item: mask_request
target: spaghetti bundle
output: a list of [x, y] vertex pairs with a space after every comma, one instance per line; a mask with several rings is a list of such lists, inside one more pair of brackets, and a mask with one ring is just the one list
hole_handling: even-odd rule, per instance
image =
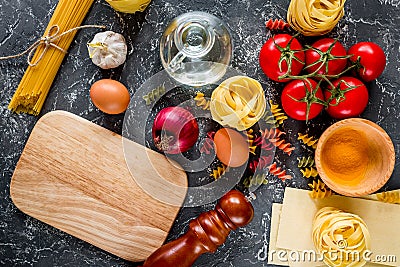
[[[43, 105], [52, 83], [63, 60], [67, 50], [74, 38], [76, 31], [71, 31], [57, 39], [56, 36], [80, 25], [94, 1], [95, 0], [60, 0], [48, 25], [42, 40], [45, 40], [43, 44], [38, 46], [34, 55], [30, 60], [30, 65], [27, 69], [8, 107], [9, 109], [18, 113], [23, 112], [35, 115], [38, 115]], [[46, 43], [46, 38], [50, 38], [50, 43]]]

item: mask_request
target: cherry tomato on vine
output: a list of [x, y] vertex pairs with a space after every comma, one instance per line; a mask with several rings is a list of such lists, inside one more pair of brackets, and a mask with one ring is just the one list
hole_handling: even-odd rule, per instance
[[324, 95], [321, 88], [317, 82], [311, 79], [306, 79], [302, 80], [294, 80], [290, 82], [284, 87], [281, 97], [282, 106], [284, 110], [288, 116], [294, 119], [301, 120], [309, 120], [314, 118], [321, 112], [324, 107]]
[[341, 119], [346, 118], [359, 116], [365, 109], [368, 103], [369, 94], [367, 89], [363, 82], [353, 77], [345, 76], [340, 78], [333, 81], [332, 83], [335, 88], [330, 88], [324, 91], [325, 98], [328, 102], [328, 106], [326, 110], [330, 116], [337, 119]]
[[285, 82], [289, 79], [279, 79], [279, 77], [286, 74], [293, 75], [298, 75], [303, 68], [305, 60], [305, 56], [302, 45], [300, 43], [296, 38], [288, 34], [277, 34], [269, 39], [262, 47], [259, 56], [259, 63], [262, 69], [266, 76], [275, 81], [280, 82]]
[[335, 75], [339, 74], [346, 68], [347, 62], [347, 54], [346, 50], [340, 42], [334, 39], [330, 38], [324, 38], [319, 40], [312, 44], [310, 48], [306, 50], [305, 54], [306, 58], [306, 63], [305, 70], [309, 73], [315, 73], [321, 75]]
[[358, 72], [362, 80], [368, 82], [373, 80], [379, 77], [382, 73], [385, 67], [386, 63], [386, 57], [382, 48], [378, 45], [372, 42], [359, 42], [351, 47], [348, 51], [348, 54], [351, 55], [350, 60], [353, 64], [359, 65]]

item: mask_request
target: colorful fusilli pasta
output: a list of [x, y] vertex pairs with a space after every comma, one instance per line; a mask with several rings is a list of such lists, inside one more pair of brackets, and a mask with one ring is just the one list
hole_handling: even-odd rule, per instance
[[312, 136], [309, 137], [308, 134], [306, 134], [298, 133], [298, 140], [300, 140], [306, 145], [314, 149], [316, 149], [318, 141], [318, 138], [316, 138]]
[[310, 192], [309, 193], [310, 197], [314, 199], [319, 199], [328, 197], [332, 195], [333, 193], [333, 192], [330, 188], [326, 186], [326, 184], [319, 179], [315, 179], [317, 180], [313, 180], [313, 182], [307, 185], [313, 190]]
[[162, 95], [166, 93], [166, 90], [164, 85], [160, 85], [152, 90], [147, 94], [143, 96], [144, 101], [145, 99], [146, 105], [149, 105], [154, 102], [158, 100]]
[[252, 129], [248, 129], [245, 133], [248, 139], [250, 140], [254, 140], [255, 136], [254, 134], [254, 130]]
[[249, 152], [253, 154], [254, 156], [255, 154], [255, 152], [257, 148], [257, 145], [254, 143], [255, 139], [254, 141], [255, 136], [253, 132], [254, 132], [253, 129], [250, 129], [245, 132], [245, 133], [247, 137], [247, 141], [249, 145]]
[[276, 140], [270, 139], [270, 142], [276, 147], [281, 150], [285, 153], [289, 155], [289, 157], [294, 149], [295, 151], [295, 147], [294, 147], [289, 143], [282, 139], [280, 140]]
[[261, 148], [262, 150], [269, 151], [273, 150], [275, 147], [272, 143], [268, 141], [264, 138], [261, 136], [260, 136], [256, 138], [255, 139], [253, 143], [253, 144]]
[[276, 122], [274, 115], [273, 115], [270, 110], [266, 110], [262, 117], [260, 118], [265, 121], [265, 123], [270, 125], [277, 126], [278, 126], [277, 120]]
[[277, 124], [281, 125], [288, 117], [283, 113], [281, 108], [279, 108], [279, 105], [272, 102], [272, 100], [269, 100], [269, 101], [271, 108], [271, 112], [274, 117]]
[[271, 143], [276, 147], [281, 150], [285, 153], [289, 155], [291, 155], [292, 151], [295, 149], [292, 145], [279, 137], [282, 135], [286, 133], [276, 128], [271, 128], [273, 129], [260, 130], [261, 134], [262, 137], [267, 140]]
[[208, 138], [205, 138], [201, 145], [199, 150], [201, 153], [210, 154], [213, 149], [214, 151], [214, 143], [212, 139], [207, 137]]
[[274, 139], [278, 138], [282, 135], [286, 134], [286, 133], [282, 131], [277, 128], [272, 128], [270, 129], [260, 130], [261, 136], [266, 139]]
[[213, 149], [214, 151], [214, 144], [213, 140], [215, 133], [214, 131], [209, 131], [211, 132], [208, 132], [206, 137], [202, 143], [201, 144], [199, 150], [201, 153], [210, 154]]
[[283, 181], [285, 181], [287, 179], [292, 179], [292, 176], [288, 174], [286, 174], [286, 170], [285, 170], [280, 167], [278, 167], [276, 162], [275, 162], [269, 166], [268, 167], [269, 173], [277, 177]]
[[315, 161], [313, 157], [309, 156], [305, 157], [300, 157], [302, 158], [298, 157], [297, 159], [298, 161], [298, 165], [296, 165], [300, 168], [309, 167], [314, 167], [315, 165]]
[[302, 172], [303, 177], [310, 178], [310, 177], [314, 177], [314, 178], [318, 176], [318, 173], [316, 169], [312, 167], [310, 168], [308, 168], [300, 169], [301, 174]]
[[255, 159], [249, 163], [249, 168], [252, 173], [255, 173], [257, 169], [261, 170], [265, 168], [270, 165], [273, 159], [273, 156], [271, 155], [267, 155], [269, 156], [262, 156], [260, 157], [261, 158]]
[[200, 92], [197, 92], [195, 98], [194, 96], [194, 101], [195, 101], [197, 106], [202, 108], [204, 110], [209, 110], [210, 108], [210, 100], [205, 99], [204, 94]]
[[224, 173], [228, 171], [227, 166], [223, 164], [222, 164], [215, 169], [213, 169], [211, 174], [209, 175], [211, 176], [216, 180], [220, 178]]
[[283, 30], [288, 27], [289, 27], [289, 24], [282, 19], [278, 19], [272, 20], [274, 19], [269, 19], [266, 23], [266, 28], [270, 30]]
[[268, 184], [268, 180], [266, 178], [266, 174], [258, 174], [256, 175], [250, 176], [244, 179], [243, 184], [246, 188], [248, 188], [252, 186], [256, 186], [264, 184]]
[[383, 202], [395, 204], [400, 204], [400, 191], [398, 190], [394, 191], [390, 191], [378, 193], [377, 192], [376, 196], [378, 200]]

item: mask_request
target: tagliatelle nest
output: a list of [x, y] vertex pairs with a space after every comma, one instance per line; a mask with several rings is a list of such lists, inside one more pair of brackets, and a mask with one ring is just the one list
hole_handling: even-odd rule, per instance
[[306, 36], [314, 36], [323, 35], [331, 31], [343, 16], [344, 14], [344, 8], [345, 0], [291, 0], [287, 14], [287, 21], [292, 28]]
[[[367, 263], [363, 257], [363, 252], [370, 249], [370, 234], [364, 221], [358, 216], [354, 214], [348, 213], [332, 207], [326, 207], [319, 210], [314, 217], [312, 236], [313, 242], [319, 254], [320, 253], [324, 253], [324, 263], [330, 266], [344, 266], [361, 267]], [[333, 251], [331, 258], [329, 253], [329, 251]]]
[[110, 5], [111, 7], [117, 11], [125, 13], [133, 13], [138, 12], [136, 11], [143, 12], [144, 11], [151, 1], [152, 0], [106, 0]]
[[266, 106], [266, 102], [263, 88], [259, 82], [246, 76], [234, 76], [222, 82], [213, 92], [211, 96], [210, 110], [213, 119], [222, 125], [235, 128], [240, 131], [247, 129], [254, 125], [264, 114]]

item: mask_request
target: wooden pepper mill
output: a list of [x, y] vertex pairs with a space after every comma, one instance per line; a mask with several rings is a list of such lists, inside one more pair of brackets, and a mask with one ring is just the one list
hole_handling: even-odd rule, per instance
[[191, 220], [189, 224], [189, 230], [181, 237], [171, 242], [164, 245], [154, 252], [144, 263], [143, 267], [190, 267], [201, 254], [208, 252], [215, 252], [218, 247], [224, 243], [231, 230], [247, 225], [252, 219], [254, 214], [254, 210], [251, 204], [242, 193], [236, 190], [231, 190], [221, 198], [216, 206], [215, 210], [210, 211], [200, 214], [198, 218]]

